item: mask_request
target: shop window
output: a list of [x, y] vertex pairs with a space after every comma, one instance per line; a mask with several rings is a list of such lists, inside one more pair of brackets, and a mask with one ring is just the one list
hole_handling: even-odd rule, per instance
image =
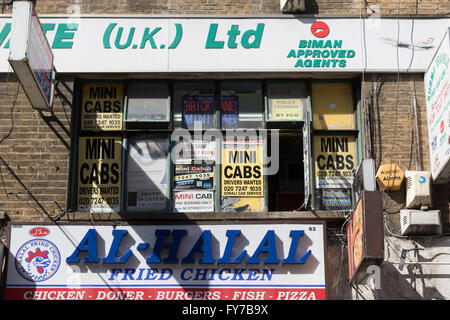
[[351, 130], [356, 129], [355, 123], [353, 98], [352, 89], [352, 84], [349, 82], [312, 82], [312, 99], [313, 121], [313, 129], [318, 130]]
[[352, 209], [351, 196], [351, 190], [353, 182], [353, 172], [356, 167], [356, 140], [354, 136], [341, 134], [337, 135], [328, 133], [326, 134], [315, 134], [313, 139], [315, 163], [315, 174], [317, 206], [319, 210], [330, 210], [339, 211]]
[[[221, 88], [220, 97], [221, 95], [222, 119], [221, 128], [225, 129], [234, 128], [263, 128], [263, 107], [262, 84], [261, 82], [239, 81], [226, 81], [221, 83]], [[229, 113], [238, 112], [238, 121], [231, 121], [232, 116], [226, 117], [227, 113], [225, 106], [229, 104], [228, 101], [236, 107]]]
[[127, 92], [126, 117], [126, 126], [128, 129], [137, 128], [163, 128], [168, 129], [170, 121], [170, 96], [168, 83], [163, 82], [133, 82], [128, 85]]
[[124, 97], [124, 84], [120, 82], [106, 81], [85, 82], [81, 91], [81, 115], [78, 114], [79, 126], [72, 126], [80, 131], [74, 142], [75, 148], [78, 152], [76, 165], [77, 179], [73, 179], [78, 191], [73, 193], [76, 197], [77, 210], [81, 212], [118, 212], [121, 206], [122, 182], [122, 140]]
[[136, 136], [132, 136], [128, 138], [128, 150], [126, 176], [127, 200], [127, 210], [134, 211], [168, 211], [170, 202], [169, 191], [169, 179], [170, 177], [168, 157], [169, 151], [169, 142], [168, 137], [158, 136], [147, 134], [141, 134]]
[[174, 115], [174, 127], [193, 129], [196, 121], [200, 122], [203, 129], [216, 128], [215, 101], [215, 87], [214, 82], [180, 82], [174, 84], [174, 95], [173, 99]]
[[348, 82], [312, 82], [313, 136], [312, 140], [314, 159], [315, 202], [316, 210], [333, 211], [347, 211], [353, 209], [352, 196], [353, 175], [357, 165], [357, 136], [353, 98], [352, 83]]
[[[356, 131], [351, 83], [329, 82], [313, 82], [311, 95], [304, 81], [185, 81], [175, 82], [133, 81], [128, 82], [110, 81], [83, 82], [80, 92], [81, 112], [74, 117], [79, 120], [74, 141], [76, 157], [72, 158], [75, 192], [71, 202], [78, 211], [93, 212], [239, 212], [290, 211], [305, 208], [312, 194], [315, 210], [350, 210], [353, 171], [357, 164]], [[216, 128], [215, 133], [222, 133], [219, 140], [214, 135], [210, 141], [195, 140], [195, 121], [200, 121], [203, 130]], [[257, 137], [238, 142], [227, 136], [227, 129], [261, 129], [245, 130], [246, 134], [258, 133]], [[279, 170], [268, 175], [267, 157], [278, 156]], [[189, 133], [187, 140], [172, 140], [176, 132]], [[277, 135], [268, 129], [279, 129]], [[311, 110], [310, 95], [315, 107]], [[179, 148], [186, 143], [190, 148]], [[178, 127], [189, 130], [175, 131]], [[202, 136], [211, 131], [201, 131]]]
[[291, 128], [301, 127], [304, 116], [305, 109], [309, 108], [308, 94], [304, 82], [271, 82], [267, 84], [267, 103], [266, 120], [271, 128]]

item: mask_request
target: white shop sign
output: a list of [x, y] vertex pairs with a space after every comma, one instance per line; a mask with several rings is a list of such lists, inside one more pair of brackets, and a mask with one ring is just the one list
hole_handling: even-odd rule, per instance
[[81, 300], [131, 299], [150, 300], [246, 300], [250, 299], [289, 300], [325, 299], [325, 248], [324, 237], [325, 227], [323, 223], [283, 223], [272, 221], [268, 223], [238, 223], [228, 224], [217, 222], [213, 224], [139, 225], [114, 226], [110, 225], [11, 225], [9, 250], [11, 255], [7, 266], [6, 299], [29, 300], [33, 299], [52, 300], [76, 299]]
[[[424, 72], [437, 47], [436, 40], [442, 38], [444, 28], [449, 25], [449, 19], [383, 19], [329, 18], [319, 19], [282, 17], [278, 18], [234, 16], [226, 17], [200, 17], [195, 16], [173, 17], [154, 16], [84, 15], [74, 20], [69, 16], [51, 16], [41, 15], [41, 21], [55, 55], [55, 68], [62, 73], [198, 72], [309, 72], [314, 71], [353, 72], [370, 71], [387, 72]], [[7, 58], [9, 53], [10, 16], [4, 14], [0, 19], [0, 72], [8, 72]]]
[[450, 81], [450, 30], [449, 28], [425, 75], [424, 81], [427, 110], [428, 133], [430, 156], [430, 164], [432, 175], [434, 182], [440, 184], [449, 182], [450, 176]]

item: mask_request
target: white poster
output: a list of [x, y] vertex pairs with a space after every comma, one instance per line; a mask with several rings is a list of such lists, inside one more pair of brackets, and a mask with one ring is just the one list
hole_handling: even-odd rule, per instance
[[129, 140], [127, 167], [127, 208], [131, 209], [156, 211], [166, 209], [168, 205], [168, 138], [158, 138], [151, 136], [142, 135]]

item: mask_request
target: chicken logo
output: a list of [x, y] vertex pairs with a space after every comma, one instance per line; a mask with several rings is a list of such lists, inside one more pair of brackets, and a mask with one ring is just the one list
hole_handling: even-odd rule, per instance
[[16, 255], [16, 268], [19, 274], [25, 279], [29, 281], [38, 282], [46, 280], [53, 276], [59, 268], [60, 262], [60, 254], [56, 246], [48, 240], [36, 239], [29, 241], [21, 246]]
[[45, 270], [45, 268], [49, 266], [50, 261], [47, 256], [48, 256], [48, 251], [41, 252], [39, 248], [38, 247], [34, 253], [32, 251], [28, 252], [28, 258], [24, 260], [29, 263], [28, 268], [30, 272], [30, 273], [35, 271], [36, 270], [39, 274], [43, 274]]
[[311, 32], [314, 36], [318, 38], [322, 38], [326, 37], [329, 33], [330, 31], [329, 27], [325, 22], [321, 21], [315, 21], [311, 26]]

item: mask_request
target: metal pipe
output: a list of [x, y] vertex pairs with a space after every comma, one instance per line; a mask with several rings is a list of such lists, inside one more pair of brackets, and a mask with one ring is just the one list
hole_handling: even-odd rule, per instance
[[420, 143], [419, 133], [418, 116], [417, 110], [416, 99], [412, 97], [411, 101], [412, 107], [413, 128], [413, 134], [415, 142], [415, 146], [416, 150], [415, 155], [415, 159], [416, 171], [422, 171], [422, 167], [420, 149], [421, 144]]

